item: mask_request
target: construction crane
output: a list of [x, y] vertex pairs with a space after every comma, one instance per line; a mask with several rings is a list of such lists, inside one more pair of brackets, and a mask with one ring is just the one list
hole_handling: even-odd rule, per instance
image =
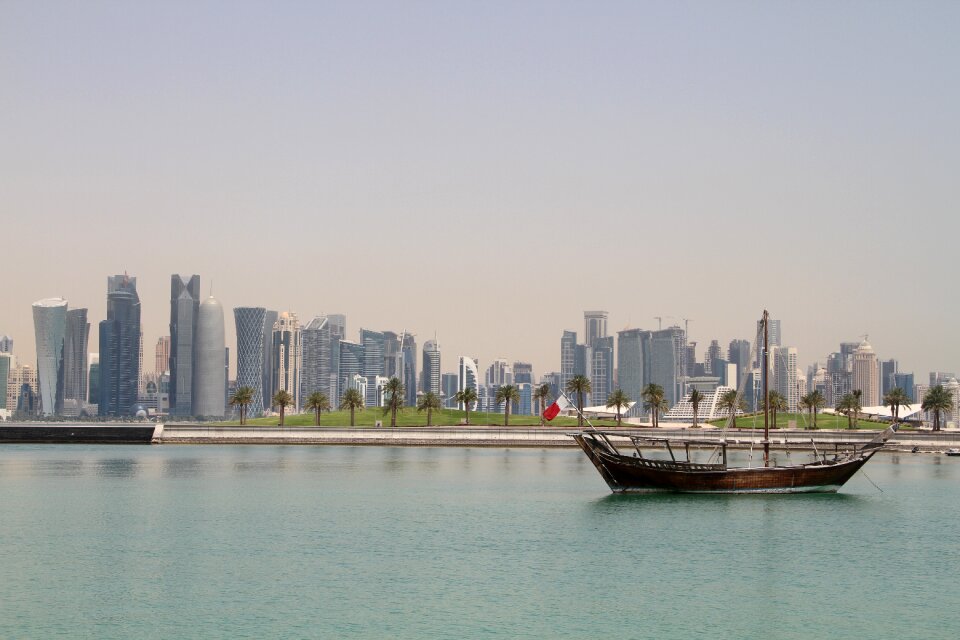
[[656, 316], [653, 318], [658, 320], [658, 330], [662, 330], [662, 321], [663, 317], [661, 316]]

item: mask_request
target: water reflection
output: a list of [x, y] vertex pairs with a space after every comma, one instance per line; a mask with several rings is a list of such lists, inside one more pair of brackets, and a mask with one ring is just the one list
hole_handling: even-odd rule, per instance
[[139, 466], [137, 461], [131, 458], [117, 458], [113, 459], [102, 459], [94, 462], [95, 473], [100, 476], [107, 477], [130, 478], [137, 477], [139, 470]]
[[202, 474], [204, 466], [204, 462], [199, 458], [191, 457], [193, 458], [171, 458], [164, 461], [162, 471], [164, 476], [173, 478], [196, 477]]

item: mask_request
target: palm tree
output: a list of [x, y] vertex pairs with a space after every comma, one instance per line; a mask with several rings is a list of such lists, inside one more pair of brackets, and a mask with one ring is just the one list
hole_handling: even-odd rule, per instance
[[717, 403], [718, 409], [727, 411], [732, 420], [732, 427], [736, 429], [736, 414], [738, 410], [743, 411], [746, 407], [745, 402], [742, 398], [738, 398], [737, 390], [732, 389], [723, 393]]
[[247, 386], [242, 386], [237, 388], [233, 395], [228, 399], [231, 406], [238, 406], [240, 410], [240, 425], [244, 426], [247, 408], [253, 402], [254, 392], [254, 388]]
[[933, 410], [934, 414], [934, 431], [939, 431], [941, 428], [941, 412], [953, 410], [954, 404], [952, 394], [941, 385], [936, 385], [927, 391], [922, 402], [921, 409], [928, 412]]
[[689, 400], [692, 406], [693, 416], [693, 428], [697, 428], [698, 424], [698, 415], [700, 403], [704, 400], [705, 395], [696, 389], [693, 389], [690, 394]]
[[894, 424], [899, 423], [899, 413], [900, 407], [910, 408], [910, 399], [902, 388], [896, 387], [886, 394], [883, 398], [883, 405], [890, 407]]
[[427, 422], [426, 426], [432, 426], [432, 411], [435, 409], [442, 409], [442, 404], [440, 398], [432, 392], [428, 392], [423, 394], [418, 401], [417, 408], [418, 412], [425, 410], [427, 411]]
[[320, 416], [322, 411], [326, 410], [330, 410], [331, 406], [329, 400], [325, 394], [319, 391], [315, 391], [309, 395], [304, 406], [305, 409], [315, 411], [315, 422], [316, 426], [320, 426]]
[[538, 402], [540, 419], [540, 425], [543, 426], [544, 422], [543, 414], [546, 409], [546, 403], [549, 399], [551, 397], [549, 384], [542, 384], [537, 387], [533, 394], [533, 399]]
[[835, 408], [837, 412], [846, 415], [848, 419], [848, 429], [853, 429], [852, 414], [857, 401], [853, 395], [848, 393], [842, 396]]
[[578, 425], [581, 429], [583, 425], [583, 408], [584, 394], [592, 392], [592, 386], [590, 381], [586, 376], [580, 375], [574, 375], [567, 383], [565, 389], [568, 393], [577, 393]]
[[826, 403], [825, 398], [819, 390], [815, 390], [803, 396], [800, 401], [800, 406], [809, 410], [811, 414], [811, 429], [817, 429], [816, 418], [818, 410], [824, 407]]
[[464, 405], [466, 413], [466, 418], [465, 423], [468, 427], [470, 424], [469, 416], [471, 403], [476, 402], [478, 398], [476, 390], [471, 387], [466, 387], [466, 388], [456, 393], [454, 398], [457, 402]]
[[358, 409], [362, 411], [364, 408], [364, 398], [356, 388], [348, 388], [343, 395], [339, 407], [342, 410], [350, 409], [350, 426], [355, 427], [355, 410]]
[[622, 410], [628, 406], [631, 400], [622, 389], [615, 389], [608, 397], [606, 401], [606, 408], [616, 407], [617, 413], [616, 419], [618, 427], [621, 426]]
[[387, 382], [383, 389], [385, 398], [384, 413], [391, 412], [391, 427], [396, 428], [396, 421], [397, 411], [403, 407], [403, 396], [405, 387], [401, 380], [397, 377], [392, 377]]
[[285, 411], [287, 407], [293, 404], [293, 397], [290, 392], [283, 390], [279, 390], [274, 395], [272, 399], [273, 406], [279, 407], [280, 411], [280, 419], [279, 426], [284, 426], [285, 418]]
[[644, 408], [650, 411], [652, 426], [655, 428], [659, 426], [659, 413], [668, 409], [668, 404], [665, 397], [664, 389], [659, 384], [650, 383], [644, 387], [641, 393], [641, 397], [644, 403]]
[[777, 413], [781, 411], [786, 411], [788, 408], [787, 400], [783, 395], [776, 391], [770, 391], [768, 394], [768, 404], [769, 408], [772, 413], [772, 427], [777, 429]]
[[862, 410], [862, 390], [858, 389], [852, 391], [852, 396], [854, 401], [852, 404], [851, 409], [853, 413], [853, 424], [854, 428], [858, 428], [858, 419], [860, 410]]
[[511, 408], [513, 402], [519, 402], [520, 396], [518, 388], [515, 385], [509, 384], [498, 388], [495, 395], [495, 401], [497, 404], [504, 403], [505, 407], [504, 420], [504, 426], [508, 426]]

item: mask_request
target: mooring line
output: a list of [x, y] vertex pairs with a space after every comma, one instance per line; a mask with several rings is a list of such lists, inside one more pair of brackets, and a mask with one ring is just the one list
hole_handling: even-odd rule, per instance
[[865, 477], [876, 489], [882, 493], [884, 493], [884, 491], [875, 483], [869, 477], [862, 469], [860, 471]]

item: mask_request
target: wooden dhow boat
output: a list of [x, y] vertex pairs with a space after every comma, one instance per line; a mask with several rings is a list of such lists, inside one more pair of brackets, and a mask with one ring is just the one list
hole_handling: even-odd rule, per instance
[[[728, 467], [727, 440], [698, 440], [645, 437], [590, 429], [571, 434], [589, 458], [613, 492], [765, 493], [835, 492], [880, 450], [897, 429], [897, 425], [893, 425], [859, 448], [838, 452], [830, 457], [824, 454], [812, 462], [788, 466], [771, 464], [770, 456], [768, 391], [766, 374], [763, 378], [764, 416], [763, 467]], [[719, 455], [716, 463], [693, 462], [690, 457], [690, 446], [715, 446]], [[656, 459], [644, 456], [640, 446], [665, 445], [671, 459]], [[764, 371], [769, 371], [768, 348], [768, 313], [764, 311], [762, 322]], [[634, 451], [628, 456], [613, 443], [617, 439], [628, 439]], [[686, 451], [686, 460], [678, 459], [675, 448], [679, 444]]]

